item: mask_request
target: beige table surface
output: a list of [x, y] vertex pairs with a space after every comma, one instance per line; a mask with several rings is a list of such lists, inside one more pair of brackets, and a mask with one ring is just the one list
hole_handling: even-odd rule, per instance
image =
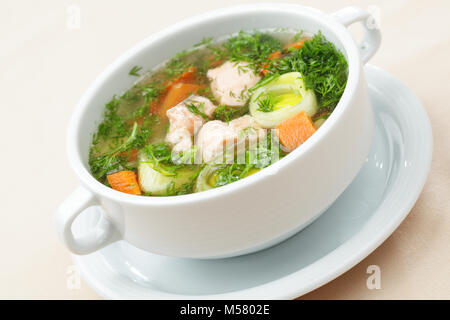
[[[79, 0], [9, 1], [1, 0], [0, 5], [0, 102], [2, 113], [0, 124], [1, 142], [0, 221], [0, 298], [56, 299], [99, 299], [98, 295], [83, 282], [78, 290], [67, 288], [68, 272], [72, 263], [69, 253], [57, 240], [52, 219], [55, 208], [78, 184], [77, 179], [69, 167], [65, 152], [65, 134], [68, 121], [78, 99], [98, 74], [125, 50], [150, 34], [174, 23], [180, 19], [212, 9], [246, 1], [205, 0], [175, 1], [83, 1]], [[450, 0], [331, 1], [292, 1], [293, 2], [314, 6], [326, 12], [331, 12], [351, 4], [366, 8], [374, 4], [380, 12], [383, 43], [372, 63], [385, 69], [406, 83], [421, 98], [431, 120], [434, 134], [434, 151], [431, 172], [422, 194], [408, 217], [387, 241], [366, 259], [339, 278], [309, 294], [303, 298], [336, 299], [397, 299], [401, 298], [450, 299], [450, 147]], [[381, 290], [369, 290], [366, 286], [368, 265], [378, 265], [381, 270]], [[81, 10], [80, 29], [71, 29], [69, 17], [72, 4]]]

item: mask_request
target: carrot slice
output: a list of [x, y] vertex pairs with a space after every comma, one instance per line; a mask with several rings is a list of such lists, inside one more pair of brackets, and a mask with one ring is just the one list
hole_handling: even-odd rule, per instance
[[132, 162], [137, 161], [138, 151], [137, 149], [131, 149], [129, 152], [128, 157], [128, 161]]
[[142, 194], [138, 183], [136, 174], [132, 171], [120, 171], [106, 176], [108, 181], [108, 182], [112, 188], [118, 191], [130, 194], [138, 195]]
[[[298, 41], [286, 44], [283, 48], [283, 51], [278, 50], [271, 53], [268, 57], [269, 60], [273, 59], [277, 59], [283, 56], [283, 52], [284, 52], [285, 54], [288, 49], [295, 49], [297, 50], [303, 47], [304, 43], [304, 42], [308, 40], [308, 38], [304, 38]], [[268, 64], [264, 64], [261, 69], [261, 72], [264, 77], [268, 72]]]
[[[193, 66], [191, 66], [184, 72], [176, 78], [169, 80], [165, 83], [163, 91], [162, 90], [163, 95], [156, 100], [152, 101], [149, 106], [150, 110], [150, 113], [155, 114], [157, 114], [160, 110], [161, 102], [164, 102], [165, 98], [165, 94], [171, 90], [174, 85], [181, 83], [191, 83], [195, 80], [195, 76], [197, 69]], [[163, 113], [165, 114], [164, 110]]]
[[[268, 57], [269, 60], [276, 59], [280, 58], [282, 56], [282, 52], [279, 50], [272, 52]], [[264, 64], [262, 67], [261, 72], [264, 76], [268, 73], [268, 69], [269, 65], [268, 64]]]
[[220, 66], [222, 63], [223, 65], [224, 60], [220, 58], [217, 54], [210, 54], [212, 55], [208, 55], [203, 58], [205, 60], [209, 63], [209, 68], [214, 68]]
[[181, 75], [174, 79], [168, 81], [166, 85], [166, 90], [170, 90], [172, 87], [174, 85], [181, 82], [189, 82], [193, 80], [196, 72], [196, 68], [194, 66], [190, 66], [185, 72], [184, 71]]
[[149, 110], [151, 114], [157, 114], [160, 106], [160, 100], [164, 99], [163, 98], [163, 97], [158, 98], [160, 99], [155, 100], [150, 103], [150, 107]]
[[269, 71], [268, 69], [269, 65], [265, 64], [264, 64], [260, 71], [263, 76], [265, 76]]
[[190, 95], [196, 92], [204, 86], [196, 84], [179, 82], [171, 87], [163, 101], [159, 110], [159, 114], [162, 118], [166, 116], [166, 111], [179, 103], [185, 99]]
[[307, 140], [316, 130], [312, 122], [310, 117], [303, 111], [294, 116], [280, 123], [276, 128], [276, 132], [279, 139], [281, 143], [288, 151], [292, 151]]
[[291, 43], [285, 45], [283, 49], [285, 50], [290, 49], [297, 49], [297, 50], [303, 47], [304, 43], [307, 39], [308, 38], [305, 38], [298, 41]]
[[279, 50], [272, 52], [268, 57], [269, 60], [274, 59], [280, 58], [282, 56], [282, 52]]
[[124, 152], [120, 153], [119, 155], [123, 157], [128, 157], [128, 161], [130, 162], [134, 162], [137, 161], [138, 150], [136, 149], [131, 149], [131, 150]]

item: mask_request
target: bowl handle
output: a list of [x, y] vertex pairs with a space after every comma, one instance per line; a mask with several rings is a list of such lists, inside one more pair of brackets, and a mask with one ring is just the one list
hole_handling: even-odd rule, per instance
[[366, 64], [379, 48], [381, 41], [381, 35], [379, 27], [374, 17], [367, 11], [357, 7], [346, 7], [332, 14], [335, 19], [346, 27], [356, 22], [361, 22], [365, 29], [365, 35], [363, 40], [359, 45], [361, 56], [362, 63]]
[[72, 232], [72, 223], [79, 214], [89, 207], [100, 204], [92, 192], [81, 186], [80, 185], [58, 208], [55, 217], [56, 228], [59, 236], [62, 241], [68, 248], [72, 252], [79, 255], [87, 254], [96, 251], [113, 242], [120, 240], [121, 236], [117, 229], [109, 219], [102, 212], [96, 226], [83, 237], [75, 238]]

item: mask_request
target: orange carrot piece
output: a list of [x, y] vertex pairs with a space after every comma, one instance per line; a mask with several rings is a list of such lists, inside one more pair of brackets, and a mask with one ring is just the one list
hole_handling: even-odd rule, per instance
[[150, 103], [150, 107], [149, 110], [151, 114], [157, 114], [159, 109], [160, 104], [160, 100], [163, 100], [163, 97], [158, 98], [160, 99], [155, 100]]
[[128, 160], [130, 162], [132, 162], [137, 161], [138, 151], [137, 149], [132, 149], [129, 151]]
[[315, 133], [316, 130], [313, 123], [308, 115], [303, 111], [294, 116], [280, 123], [276, 128], [277, 135], [281, 143], [288, 151], [292, 151], [307, 140], [311, 136]]
[[184, 72], [176, 78], [167, 81], [162, 92], [163, 96], [159, 97], [159, 99], [152, 101], [149, 106], [150, 108], [150, 113], [155, 114], [159, 113], [161, 104], [162, 101], [164, 103], [165, 98], [165, 94], [171, 90], [174, 85], [181, 83], [192, 83], [195, 79], [195, 74], [197, 70], [194, 66], [191, 66]]
[[197, 69], [195, 66], [190, 66], [181, 76], [177, 78], [180, 82], [181, 81], [189, 79], [196, 73]]
[[280, 58], [282, 56], [282, 52], [279, 50], [272, 52], [268, 57], [269, 60], [274, 59]]
[[136, 149], [131, 149], [131, 150], [124, 152], [120, 153], [119, 155], [122, 157], [128, 157], [128, 161], [131, 162], [137, 161], [138, 150]]
[[178, 83], [183, 82], [187, 82], [192, 81], [194, 77], [196, 72], [196, 68], [194, 66], [190, 66], [185, 72], [184, 71], [181, 75], [174, 79], [168, 81], [166, 85], [166, 90], [170, 90], [172, 86]]
[[[282, 56], [282, 52], [279, 50], [272, 52], [268, 57], [269, 60], [276, 59], [280, 58]], [[268, 72], [268, 68], [269, 66], [268, 64], [264, 64], [262, 67], [261, 72], [264, 77]]]
[[260, 71], [263, 76], [264, 76], [269, 72], [268, 67], [270, 67], [266, 64], [264, 64]]
[[304, 43], [307, 39], [308, 38], [305, 38], [298, 41], [291, 43], [285, 45], [283, 49], [286, 50], [291, 49], [295, 49], [297, 50], [303, 47]]
[[197, 84], [187, 83], [180, 82], [172, 86], [168, 92], [166, 96], [159, 109], [159, 115], [165, 118], [167, 110], [173, 107], [185, 99], [190, 95], [196, 92], [204, 86], [202, 86]]
[[209, 63], [209, 68], [214, 68], [220, 66], [225, 61], [222, 59], [218, 59], [218, 56], [216, 54], [212, 54], [205, 57], [204, 56], [204, 60], [208, 61]]
[[214, 68], [219, 66], [223, 64], [224, 60], [211, 60], [210, 63], [210, 68]]
[[108, 181], [108, 182], [112, 188], [118, 191], [130, 194], [138, 195], [142, 194], [138, 183], [136, 174], [132, 171], [120, 171], [106, 176]]

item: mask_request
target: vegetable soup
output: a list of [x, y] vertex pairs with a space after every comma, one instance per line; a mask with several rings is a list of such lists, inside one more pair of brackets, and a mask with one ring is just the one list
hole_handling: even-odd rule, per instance
[[107, 103], [103, 118], [93, 136], [89, 156], [89, 164], [92, 175], [102, 183], [116, 190], [130, 194], [146, 196], [168, 196], [188, 194], [223, 186], [249, 176], [265, 168], [299, 147], [324, 123], [339, 102], [346, 85], [348, 73], [348, 65], [342, 53], [320, 33], [313, 35], [291, 30], [243, 31], [221, 40], [205, 39], [190, 49], [179, 53], [157, 69], [144, 72], [141, 66], [134, 66], [126, 76], [136, 77], [136, 85], [120, 95], [115, 96]]

